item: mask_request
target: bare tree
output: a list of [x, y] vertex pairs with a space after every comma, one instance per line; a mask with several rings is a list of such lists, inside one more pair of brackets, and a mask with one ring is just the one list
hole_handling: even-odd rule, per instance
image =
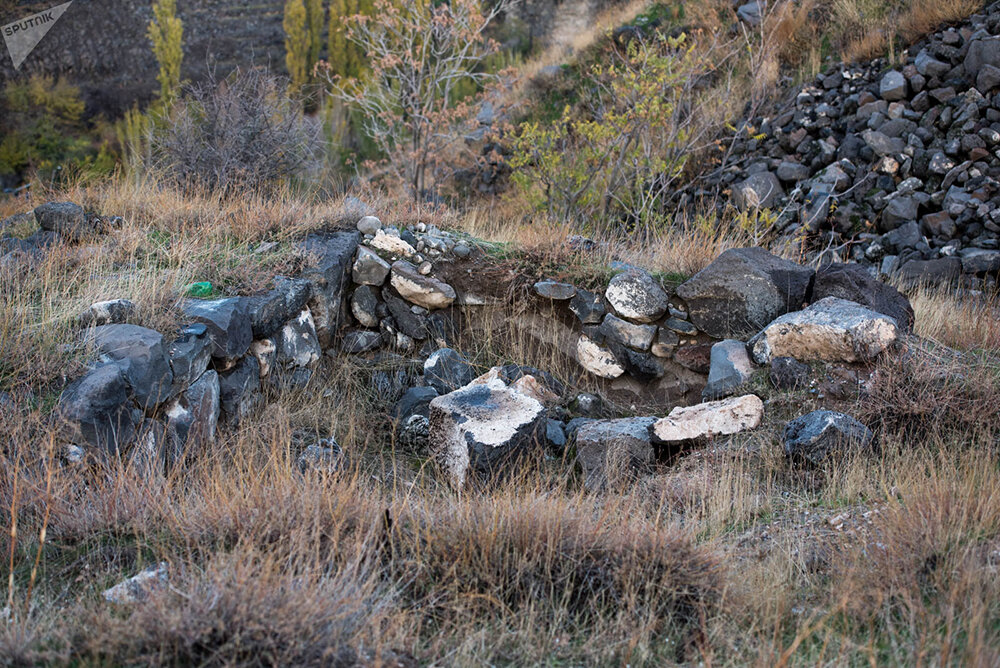
[[239, 188], [258, 188], [267, 187], [297, 174], [317, 163], [323, 135], [318, 122], [302, 115], [301, 104], [287, 97], [285, 81], [257, 68], [236, 71], [221, 82], [212, 77], [205, 83], [189, 88], [168, 112], [170, 116], [154, 124], [151, 142], [154, 165], [181, 186], [219, 189], [227, 193]]
[[507, 0], [501, 0], [485, 12], [479, 0], [454, 0], [436, 5], [426, 0], [415, 0], [403, 3], [376, 0], [373, 16], [352, 16], [348, 22], [348, 38], [367, 54], [368, 71], [359, 78], [341, 79], [326, 68], [332, 97], [359, 110], [364, 131], [389, 160], [390, 168], [409, 187], [416, 199], [433, 182], [433, 168], [442, 160], [447, 148], [462, 137], [461, 129], [474, 115], [469, 91], [480, 90], [500, 76], [484, 69], [484, 61], [499, 50], [499, 44], [486, 36], [486, 29], [494, 19], [511, 5]]

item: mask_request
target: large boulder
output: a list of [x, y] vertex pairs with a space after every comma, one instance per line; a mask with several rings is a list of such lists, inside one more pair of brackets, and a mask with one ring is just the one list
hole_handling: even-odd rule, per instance
[[247, 308], [250, 318], [253, 339], [268, 338], [282, 327], [288, 321], [300, 314], [311, 296], [311, 284], [305, 280], [277, 276], [274, 280], [275, 288], [264, 294], [246, 298]]
[[218, 374], [213, 370], [207, 370], [181, 394], [167, 406], [166, 415], [167, 436], [170, 444], [167, 463], [171, 465], [178, 463], [188, 456], [195, 454], [214, 440], [220, 412], [220, 386]]
[[145, 410], [150, 411], [170, 397], [173, 375], [162, 335], [154, 330], [130, 324], [112, 324], [93, 328], [91, 336], [96, 349], [106, 358], [118, 364], [138, 405]]
[[351, 266], [360, 237], [358, 231], [341, 231], [330, 233], [319, 233], [311, 235], [304, 240], [300, 246], [303, 251], [317, 259], [300, 276], [311, 284], [311, 295], [308, 305], [313, 316], [318, 340], [323, 348], [329, 347], [343, 320], [346, 315], [344, 293], [348, 285]]
[[392, 264], [390, 279], [391, 284], [404, 300], [430, 310], [448, 307], [456, 300], [456, 293], [450, 285], [432, 277], [422, 275], [414, 265], [404, 260], [400, 260]]
[[801, 308], [812, 284], [814, 274], [813, 270], [775, 256], [760, 248], [728, 249], [706, 268], [678, 287], [677, 294], [686, 301], [690, 320], [702, 331], [715, 338], [747, 339], [780, 315]]
[[814, 464], [819, 464], [834, 456], [843, 454], [852, 449], [865, 449], [871, 445], [874, 435], [867, 427], [852, 417], [845, 414], [827, 410], [817, 410], [792, 420], [786, 424], [783, 437], [785, 453], [789, 458], [808, 461]]
[[440, 394], [446, 394], [462, 387], [471, 382], [475, 375], [474, 368], [464, 355], [451, 348], [443, 348], [432, 353], [424, 363], [424, 376], [426, 383]]
[[253, 339], [252, 326], [246, 299], [242, 297], [231, 297], [213, 300], [189, 300], [181, 303], [181, 311], [188, 318], [207, 327], [208, 336], [212, 343], [212, 356], [219, 359], [234, 359], [240, 357], [246, 353]]
[[125, 450], [134, 437], [136, 422], [128, 396], [129, 386], [118, 364], [108, 363], [100, 365], [69, 385], [60, 397], [58, 413], [65, 426], [67, 440], [79, 446], [89, 446], [107, 454], [116, 454]]
[[39, 225], [43, 230], [55, 232], [73, 241], [83, 240], [94, 233], [94, 227], [88, 223], [87, 217], [81, 206], [71, 202], [48, 202], [35, 208], [34, 215]]
[[609, 484], [617, 485], [642, 472], [653, 462], [655, 453], [651, 438], [651, 429], [657, 418], [649, 417], [640, 417], [610, 420], [594, 420], [583, 423], [575, 432], [576, 458], [583, 472], [585, 488], [596, 492]]
[[634, 268], [612, 277], [605, 292], [605, 297], [617, 314], [623, 318], [644, 323], [656, 321], [667, 311], [669, 304], [667, 295], [656, 281], [646, 272]]
[[702, 393], [703, 400], [716, 400], [732, 395], [742, 388], [750, 378], [753, 370], [746, 347], [744, 342], [728, 339], [714, 344], [711, 349], [710, 358], [710, 366], [707, 384]]
[[894, 318], [902, 331], [911, 332], [914, 321], [914, 312], [907, 297], [891, 286], [875, 278], [862, 266], [857, 264], [835, 263], [820, 268], [816, 273], [811, 299], [815, 302], [827, 297], [835, 297], [857, 303]]
[[668, 416], [656, 421], [653, 427], [654, 436], [663, 442], [670, 443], [733, 434], [758, 427], [763, 417], [763, 404], [758, 396], [750, 394], [686, 407], [675, 407]]
[[456, 487], [461, 487], [471, 477], [488, 479], [504, 473], [516, 459], [542, 446], [541, 439], [545, 425], [545, 408], [539, 401], [508, 387], [498, 378], [482, 383], [475, 383], [430, 401], [429, 438], [430, 448]]
[[900, 328], [892, 317], [871, 310], [857, 303], [834, 297], [826, 297], [803, 310], [787, 314], [778, 318], [751, 340], [750, 345], [754, 359], [761, 364], [767, 364], [775, 357], [792, 357], [801, 361], [814, 361], [865, 362], [873, 360], [895, 343], [900, 335]]

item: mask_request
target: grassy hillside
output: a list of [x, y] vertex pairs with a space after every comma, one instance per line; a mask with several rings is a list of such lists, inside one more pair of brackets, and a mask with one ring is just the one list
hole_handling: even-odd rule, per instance
[[[139, 456], [75, 461], [53, 415], [61, 394], [98, 356], [80, 336], [78, 314], [95, 301], [125, 297], [137, 306], [129, 321], [172, 338], [185, 320], [179, 308], [195, 283], [210, 282], [212, 298], [256, 294], [316, 261], [297, 244], [313, 232], [354, 229], [358, 198], [389, 226], [437, 225], [474, 248], [471, 261], [441, 264], [491, 300], [458, 308], [464, 328], [453, 344], [481, 372], [513, 362], [553, 373], [570, 398], [608, 388], [543, 340], [558, 337], [558, 317], [530, 293], [535, 280], [549, 278], [600, 291], [624, 263], [645, 268], [664, 286], [685, 281], [730, 248], [763, 245], [760, 217], [716, 212], [639, 221], [607, 215], [607, 201], [595, 196], [576, 216], [554, 214], [539, 203], [541, 181], [528, 178], [501, 192], [415, 198], [384, 178], [375, 160], [352, 173], [283, 179], [264, 188], [209, 192], [165, 178], [168, 168], [128, 169], [59, 181], [39, 179], [26, 195], [1, 198], [0, 262], [0, 550], [0, 666], [235, 665], [400, 666], [638, 666], [997, 665], [1000, 661], [1000, 356], [1000, 299], [997, 294], [899, 283], [915, 309], [914, 337], [871, 366], [833, 369], [814, 362], [807, 385], [780, 392], [760, 367], [746, 389], [765, 400], [765, 420], [758, 429], [667, 452], [641, 479], [598, 492], [586, 491], [571, 449], [544, 457], [502, 484], [453, 489], [431, 458], [400, 441], [392, 404], [422, 370], [420, 360], [391, 352], [321, 355], [307, 384], [266, 388], [266, 405], [229, 426], [185, 465], [154, 474]], [[566, 44], [530, 57], [494, 98], [509, 105], [505, 138], [524, 137], [523, 122], [552, 133], [571, 127], [562, 145], [580, 151], [578, 128], [602, 139], [593, 105], [647, 63], [664, 77], [625, 90], [678, 101], [674, 108], [640, 117], [652, 136], [683, 149], [672, 191], [722, 161], [717, 156], [743, 116], [761, 113], [834, 58], [894, 57], [901, 44], [979, 9], [982, 3], [864, 0], [787, 4], [754, 29], [736, 21], [731, 2], [691, 1], [618, 6]], [[855, 415], [877, 434], [874, 450], [814, 467], [787, 459], [781, 442], [786, 421], [819, 407]], [[75, 202], [109, 221], [103, 234], [79, 243], [57, 236], [34, 248], [39, 229], [30, 210], [50, 200]], [[107, 588], [162, 563], [170, 578], [134, 604], [114, 605], [101, 595]], [[642, 62], [616, 46], [615, 27], [653, 25], [690, 42], [658, 41]], [[333, 474], [302, 475], [297, 458], [305, 444], [332, 438], [344, 449], [343, 466]], [[455, 151], [478, 168], [507, 147], [477, 137]], [[671, 406], [608, 403], [613, 416], [666, 415]], [[549, 164], [588, 175], [594, 163], [550, 148]], [[664, 85], [677, 61], [689, 57], [677, 84]]]

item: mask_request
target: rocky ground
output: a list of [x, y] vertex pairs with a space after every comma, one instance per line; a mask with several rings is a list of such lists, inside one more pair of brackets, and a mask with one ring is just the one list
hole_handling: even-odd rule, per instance
[[778, 243], [813, 249], [830, 260], [869, 263], [881, 276], [897, 276], [906, 281], [951, 281], [961, 278], [977, 289], [992, 289], [1000, 262], [997, 177], [1000, 173], [1000, 103], [997, 99], [1000, 73], [1000, 8], [994, 3], [965, 22], [938, 30], [904, 51], [895, 63], [882, 58], [857, 64], [840, 64], [793, 91], [786, 104], [767, 116], [748, 119], [727, 148], [727, 161], [705, 181], [699, 181], [680, 197], [682, 206], [725, 191], [740, 209], [768, 208], [777, 214]]
[[934, 33], [898, 61], [837, 68], [802, 88], [779, 114], [748, 122], [734, 139], [726, 167], [679, 195], [687, 203], [721, 193], [748, 212], [777, 211], [777, 242], [768, 249], [675, 234], [660, 249], [544, 230], [536, 248], [486, 238], [476, 223], [351, 196], [324, 209], [292, 201], [198, 199], [116, 183], [51, 194], [53, 201], [0, 201], [0, 462], [0, 521], [11, 528], [0, 544], [10, 570], [0, 627], [0, 664], [275, 665], [913, 665], [995, 665], [1000, 654], [1000, 533], [998, 260], [994, 178], [1000, 173], [1000, 113], [993, 103], [997, 12], [992, 9]]

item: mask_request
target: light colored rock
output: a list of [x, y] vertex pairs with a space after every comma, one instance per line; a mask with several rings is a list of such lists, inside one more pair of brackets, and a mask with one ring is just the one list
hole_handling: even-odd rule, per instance
[[145, 600], [154, 590], [168, 586], [168, 567], [165, 561], [156, 565], [148, 567], [136, 575], [121, 582], [103, 592], [103, 597], [109, 602], [119, 605], [131, 605]]
[[750, 341], [753, 358], [760, 364], [767, 364], [775, 357], [791, 357], [801, 361], [821, 360], [826, 361], [860, 362], [873, 360], [899, 339], [899, 329], [895, 320], [889, 316], [875, 312], [856, 303], [835, 297], [826, 297], [803, 310], [786, 314], [775, 320]]
[[489, 478], [505, 471], [514, 459], [540, 444], [536, 432], [540, 424], [544, 422], [545, 409], [541, 402], [506, 386], [502, 380], [494, 379], [484, 383], [470, 385], [430, 401], [429, 436], [430, 448], [456, 487], [461, 488], [470, 476]]
[[588, 371], [599, 377], [613, 379], [625, 374], [625, 369], [617, 360], [611, 351], [600, 346], [585, 335], [581, 335], [576, 345], [576, 354], [578, 362]]
[[387, 234], [383, 231], [379, 230], [370, 242], [371, 247], [389, 254], [404, 257], [411, 257], [417, 252], [410, 244], [398, 236]]
[[88, 307], [79, 317], [79, 322], [82, 327], [96, 326], [125, 323], [136, 311], [135, 303], [127, 299], [116, 299], [97, 302]]
[[674, 442], [714, 436], [735, 434], [759, 426], [763, 416], [763, 402], [755, 395], [749, 394], [743, 396], [699, 404], [694, 406], [674, 408], [668, 416], [657, 421], [653, 427], [654, 436], [665, 442]]
[[261, 378], [267, 377], [270, 373], [276, 360], [276, 344], [270, 339], [263, 339], [252, 342], [250, 349], [251, 353], [257, 360], [260, 367], [259, 373]]
[[401, 260], [392, 265], [390, 280], [391, 284], [405, 300], [429, 310], [445, 308], [452, 304], [456, 298], [455, 290], [449, 285], [435, 278], [421, 275], [417, 269], [411, 263]]
[[513, 382], [510, 386], [511, 389], [526, 396], [534, 399], [546, 406], [551, 406], [557, 404], [560, 397], [553, 392], [532, 375], [525, 375]]
[[377, 217], [369, 215], [363, 217], [357, 222], [356, 227], [361, 234], [370, 235], [376, 235], [382, 228], [382, 223]]
[[617, 314], [623, 318], [644, 323], [652, 322], [658, 319], [667, 311], [669, 304], [667, 295], [660, 286], [648, 273], [636, 269], [632, 269], [619, 274], [612, 278], [605, 292], [605, 296]]

